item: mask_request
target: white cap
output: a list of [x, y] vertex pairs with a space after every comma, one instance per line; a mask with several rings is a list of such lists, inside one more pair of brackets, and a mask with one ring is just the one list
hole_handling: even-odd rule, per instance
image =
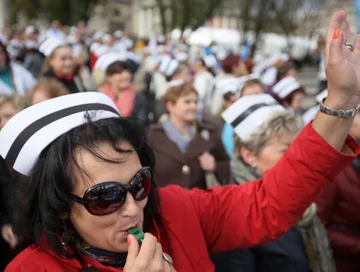
[[282, 111], [286, 110], [279, 104], [278, 104], [274, 98], [267, 94], [261, 94], [259, 95], [251, 95], [242, 97], [230, 106], [222, 115], [223, 119], [234, 127], [234, 131], [240, 139], [247, 140], [248, 138], [254, 131], [257, 128], [267, 120], [274, 112]]
[[39, 45], [36, 41], [32, 40], [26, 40], [25, 43], [25, 47], [28, 49], [38, 49], [39, 47]]
[[99, 57], [109, 52], [110, 48], [108, 46], [102, 45], [101, 46], [97, 48], [94, 52], [94, 54], [98, 57]]
[[41, 53], [47, 57], [51, 56], [52, 54], [58, 47], [65, 46], [67, 45], [65, 41], [57, 38], [49, 38], [46, 40], [40, 45], [39, 50]]
[[173, 80], [168, 83], [168, 86], [171, 87], [176, 87], [184, 84], [185, 82], [184, 80], [180, 79], [176, 80]]
[[216, 89], [220, 91], [221, 92], [223, 96], [231, 92], [231, 93], [235, 94], [239, 92], [239, 80], [236, 78], [229, 78], [219, 81], [216, 85]]
[[76, 36], [72, 35], [70, 35], [66, 37], [66, 41], [71, 44], [73, 44], [77, 43], [78, 40]]
[[256, 73], [261, 74], [268, 68], [268, 61], [265, 59], [260, 61], [253, 67], [252, 72]]
[[37, 30], [35, 26], [31, 25], [30, 25], [26, 27], [24, 32], [26, 36], [27, 35], [31, 35], [35, 33], [36, 33]]
[[184, 62], [188, 60], [188, 54], [184, 52], [180, 52], [176, 54], [176, 60], [178, 60], [180, 62]]
[[104, 32], [100, 31], [96, 31], [98, 32], [95, 32], [93, 36], [93, 40], [100, 40], [104, 34]]
[[240, 91], [246, 83], [251, 80], [257, 79], [260, 80], [260, 75], [257, 73], [254, 73], [247, 75], [237, 78], [239, 87]]
[[119, 30], [115, 31], [113, 35], [114, 35], [114, 37], [118, 39], [122, 37], [124, 35], [123, 31]]
[[203, 59], [206, 67], [209, 68], [215, 67], [217, 62], [216, 57], [213, 55], [208, 55], [203, 58]]
[[104, 72], [106, 72], [106, 71], [110, 65], [118, 61], [126, 61], [126, 56], [123, 55], [119, 53], [107, 53], [98, 58], [98, 59], [95, 64], [94, 68], [97, 70]]
[[85, 52], [82, 44], [78, 43], [76, 44], [74, 44], [72, 48], [73, 50], [73, 56], [79, 56], [83, 54]]
[[278, 82], [278, 83], [274, 85], [273, 90], [273, 91], [279, 98], [283, 99], [285, 98], [293, 92], [300, 88], [301, 86], [299, 82], [293, 77], [286, 77]]
[[160, 64], [159, 71], [167, 76], [170, 76], [174, 74], [179, 64], [180, 63], [176, 60], [171, 58], [170, 56], [166, 55], [164, 56], [163, 56]]
[[101, 46], [101, 44], [97, 42], [95, 42], [91, 44], [90, 48], [90, 52], [93, 53]]
[[88, 122], [86, 115], [93, 121], [120, 116], [115, 104], [109, 97], [104, 94], [95, 92], [84, 92], [62, 96], [39, 103], [23, 110], [10, 119], [0, 132], [0, 154], [15, 170], [24, 175], [29, 175], [37, 161], [41, 152], [57, 138], [74, 128], [82, 125]]
[[257, 63], [253, 68], [252, 70], [254, 73], [258, 73], [260, 74], [264, 73], [267, 69], [274, 65], [278, 60], [282, 60], [284, 62], [288, 61], [290, 58], [288, 54], [284, 53], [275, 53], [266, 58], [259, 61]]
[[112, 36], [109, 34], [105, 34], [101, 37], [101, 41], [104, 43], [107, 43], [112, 41]]
[[268, 64], [269, 67], [273, 65], [279, 60], [284, 61], [282, 62], [287, 62], [290, 58], [288, 54], [284, 53], [276, 53], [271, 55], [270, 55], [267, 60]]

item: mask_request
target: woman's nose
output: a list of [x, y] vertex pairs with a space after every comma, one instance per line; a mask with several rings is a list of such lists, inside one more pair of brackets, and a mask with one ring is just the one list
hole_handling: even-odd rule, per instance
[[137, 202], [129, 192], [127, 192], [126, 199], [121, 209], [120, 210], [123, 216], [133, 217], [138, 215], [140, 211], [140, 209]]

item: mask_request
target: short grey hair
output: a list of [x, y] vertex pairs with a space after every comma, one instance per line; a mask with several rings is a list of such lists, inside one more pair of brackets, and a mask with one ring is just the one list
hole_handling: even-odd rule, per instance
[[263, 123], [252, 132], [249, 136], [247, 140], [242, 140], [235, 134], [235, 151], [237, 155], [239, 151], [243, 146], [244, 147], [256, 155], [258, 155], [271, 138], [275, 135], [280, 135], [287, 132], [299, 133], [302, 129], [304, 125], [302, 118], [301, 118], [291, 111], [287, 110], [287, 111], [278, 112], [274, 113]]

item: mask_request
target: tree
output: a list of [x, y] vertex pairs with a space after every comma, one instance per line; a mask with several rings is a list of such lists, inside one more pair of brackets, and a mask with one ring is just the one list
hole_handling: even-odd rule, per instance
[[16, 22], [18, 14], [20, 13], [27, 17], [27, 19], [33, 19], [44, 18], [49, 21], [55, 20], [59, 20], [63, 24], [70, 25], [75, 24], [80, 21], [88, 21], [92, 13], [93, 8], [98, 4], [107, 0], [60, 0], [31, 0], [33, 1], [25, 0], [12, 0], [10, 3], [10, 17], [12, 22]]
[[304, 1], [302, 0], [285, 0], [281, 1], [271, 0], [273, 1], [269, 1], [271, 5], [271, 9], [273, 10], [275, 15], [275, 19], [278, 23], [282, 30], [286, 36], [290, 36], [297, 29], [298, 25], [299, 12], [300, 8], [302, 8]]
[[[188, 28], [192, 29], [196, 29], [202, 25], [214, 15], [217, 10], [222, 4], [223, 0], [184, 0], [180, 1], [176, 0], [154, 0], [152, 8], [155, 10], [158, 10], [160, 17], [161, 22], [162, 34], [166, 34], [170, 31], [175, 28], [180, 28], [182, 32]], [[144, 7], [148, 7], [148, 1], [143, 0], [139, 2], [141, 2]], [[165, 16], [170, 15], [172, 16]]]

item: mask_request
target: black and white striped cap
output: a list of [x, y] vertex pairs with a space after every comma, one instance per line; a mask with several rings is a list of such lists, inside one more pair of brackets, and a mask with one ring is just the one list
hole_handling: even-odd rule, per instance
[[57, 138], [70, 130], [87, 122], [86, 116], [90, 116], [92, 121], [114, 117], [120, 117], [118, 110], [112, 100], [104, 94], [93, 92], [79, 93], [54, 98], [32, 106], [22, 111], [9, 120], [0, 132], [0, 154], [15, 170], [24, 175], [29, 175], [41, 152], [52, 142]]
[[227, 110], [223, 112], [222, 117], [227, 123], [231, 124], [234, 129], [234, 132], [243, 140], [247, 140], [251, 133], [271, 116], [274, 112], [283, 111], [285, 110], [273, 97], [267, 94], [260, 94], [256, 95], [251, 95], [242, 97], [230, 106]]

